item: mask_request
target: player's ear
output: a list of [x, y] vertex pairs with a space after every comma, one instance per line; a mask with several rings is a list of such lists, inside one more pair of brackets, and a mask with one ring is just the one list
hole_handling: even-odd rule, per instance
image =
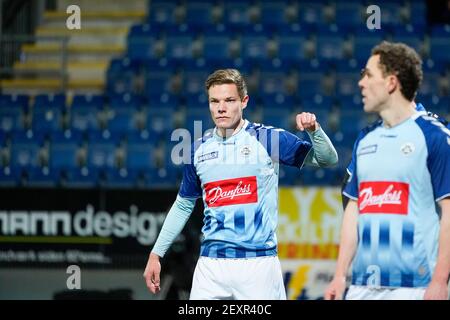
[[388, 78], [388, 90], [390, 94], [394, 92], [396, 89], [400, 87], [400, 83], [397, 77], [398, 76], [393, 75], [389, 75]]
[[247, 104], [249, 100], [249, 96], [247, 94], [242, 100], [242, 107], [244, 110], [247, 106]]

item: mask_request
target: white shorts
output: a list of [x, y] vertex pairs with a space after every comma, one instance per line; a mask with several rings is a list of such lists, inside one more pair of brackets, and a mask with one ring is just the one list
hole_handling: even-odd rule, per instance
[[267, 257], [260, 257], [241, 259], [218, 258], [200, 257], [195, 268], [192, 287], [190, 297], [191, 300], [268, 300], [286, 300], [286, 295], [280, 263], [277, 256], [271, 256]]
[[378, 288], [363, 286], [357, 286], [351, 285], [345, 297], [346, 300], [423, 300], [426, 288], [396, 288], [392, 289], [386, 288]]

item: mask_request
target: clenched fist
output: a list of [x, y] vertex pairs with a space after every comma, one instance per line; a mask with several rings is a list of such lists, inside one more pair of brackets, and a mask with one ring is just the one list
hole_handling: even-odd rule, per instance
[[316, 120], [316, 118], [315, 114], [307, 112], [303, 112], [301, 113], [296, 115], [296, 122], [297, 128], [301, 131], [308, 130], [306, 131], [312, 132], [318, 129], [319, 128], [319, 124]]

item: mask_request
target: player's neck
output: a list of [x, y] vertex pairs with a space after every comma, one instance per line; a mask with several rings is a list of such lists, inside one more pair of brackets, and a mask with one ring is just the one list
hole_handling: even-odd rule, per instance
[[245, 120], [241, 118], [241, 119], [234, 128], [217, 128], [217, 134], [221, 137], [225, 139], [235, 135], [241, 130], [245, 123]]
[[401, 123], [412, 116], [415, 112], [415, 105], [405, 99], [401, 99], [396, 101], [393, 101], [380, 112], [380, 116], [383, 120], [384, 127], [390, 128], [395, 126]]

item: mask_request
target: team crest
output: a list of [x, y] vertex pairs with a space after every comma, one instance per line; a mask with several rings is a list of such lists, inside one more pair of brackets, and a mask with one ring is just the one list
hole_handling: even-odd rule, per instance
[[408, 142], [401, 146], [401, 148], [400, 148], [403, 154], [407, 156], [413, 152], [414, 152], [415, 148], [414, 144], [410, 142]]
[[251, 152], [251, 150], [249, 146], [244, 146], [240, 151], [243, 156], [249, 156]]

